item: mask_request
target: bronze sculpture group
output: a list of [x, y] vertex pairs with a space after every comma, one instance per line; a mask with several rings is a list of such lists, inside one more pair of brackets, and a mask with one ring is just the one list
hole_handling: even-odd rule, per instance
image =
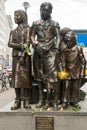
[[[81, 84], [81, 76], [84, 76], [85, 59], [83, 53], [82, 49], [77, 46], [75, 33], [69, 28], [66, 28], [60, 29], [59, 23], [52, 20], [51, 16], [52, 10], [52, 4], [48, 2], [43, 2], [40, 7], [40, 11], [41, 19], [32, 23], [31, 29], [29, 26], [27, 20], [27, 15], [25, 11], [21, 10], [16, 10], [14, 13], [14, 19], [16, 24], [18, 25], [17, 28], [12, 31], [11, 31], [8, 44], [9, 47], [13, 48], [13, 52], [12, 54], [13, 60], [12, 64], [13, 70], [13, 87], [15, 88], [15, 92], [16, 96], [14, 105], [11, 108], [11, 110], [15, 110], [20, 108], [21, 106], [21, 90], [23, 87], [23, 98], [24, 96], [23, 103], [23, 107], [27, 109], [30, 109], [31, 107], [29, 103], [29, 89], [32, 88], [32, 76], [31, 67], [33, 64], [34, 80], [38, 82], [39, 96], [39, 102], [36, 106], [36, 108], [42, 108], [46, 110], [47, 109], [52, 105], [53, 109], [53, 110], [57, 111], [59, 109], [59, 105], [60, 103], [63, 108], [67, 108], [69, 104], [70, 105], [77, 108], [80, 108], [79, 103], [78, 105], [79, 99], [79, 92]], [[26, 48], [24, 48], [24, 44], [25, 45], [29, 48], [30, 44], [33, 46], [33, 63], [31, 63], [31, 56], [26, 52]], [[64, 89], [61, 88], [61, 78], [67, 74], [66, 78], [62, 79], [63, 83], [63, 87]], [[43, 91], [45, 87], [47, 91], [46, 94], [46, 99], [44, 99], [44, 93]], [[60, 91], [64, 92], [63, 93], [62, 102], [61, 101]], [[61, 77], [58, 75], [58, 71], [60, 73]], [[52, 100], [52, 96], [53, 94], [53, 98]]]

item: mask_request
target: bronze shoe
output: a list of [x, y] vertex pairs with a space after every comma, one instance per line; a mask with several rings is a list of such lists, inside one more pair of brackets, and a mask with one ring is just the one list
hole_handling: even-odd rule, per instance
[[49, 102], [47, 102], [46, 102], [44, 107], [43, 105], [43, 109], [48, 109], [49, 107]]
[[78, 103], [71, 102], [70, 105], [78, 109], [81, 109], [81, 105], [80, 107]]
[[37, 103], [36, 108], [40, 108], [43, 107], [43, 101], [41, 99], [38, 104]]
[[66, 109], [67, 107], [68, 109], [68, 102], [63, 102], [62, 104], [62, 108]]
[[56, 103], [53, 104], [53, 109], [54, 111], [58, 111], [58, 104]]
[[24, 100], [23, 103], [23, 107], [26, 109], [31, 109], [31, 105], [30, 107], [29, 102], [28, 100]]
[[11, 108], [11, 110], [16, 110], [20, 108], [21, 108], [21, 101], [19, 100], [15, 100], [15, 103], [14, 104]]
[[44, 105], [41, 104], [38, 104], [37, 103], [36, 108], [40, 108]]

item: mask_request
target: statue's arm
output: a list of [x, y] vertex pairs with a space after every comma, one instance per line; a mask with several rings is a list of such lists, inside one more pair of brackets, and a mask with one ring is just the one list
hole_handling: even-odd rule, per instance
[[13, 42], [13, 35], [11, 34], [13, 34], [11, 30], [9, 37], [8, 46], [9, 47], [17, 49], [22, 49], [22, 44], [16, 43]]
[[31, 31], [30, 27], [27, 27], [27, 30], [25, 43], [22, 43], [27, 45], [25, 49], [24, 47], [23, 50], [22, 57], [25, 57], [26, 53], [26, 49], [30, 47], [30, 35]]
[[60, 30], [59, 26], [57, 26], [55, 27], [56, 33], [56, 47], [58, 50], [61, 42]]
[[31, 40], [33, 45], [39, 44], [38, 43], [38, 42], [36, 38], [37, 33], [36, 29], [37, 31], [37, 24], [35, 23], [33, 23], [31, 29]]
[[85, 56], [83, 52], [83, 48], [81, 46], [79, 49], [80, 60], [82, 69], [81, 76], [85, 76], [86, 63], [86, 61]]

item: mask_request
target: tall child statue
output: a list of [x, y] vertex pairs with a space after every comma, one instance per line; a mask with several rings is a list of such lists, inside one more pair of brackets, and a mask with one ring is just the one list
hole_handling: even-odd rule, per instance
[[13, 60], [12, 61], [13, 77], [13, 88], [14, 86], [16, 96], [14, 105], [11, 108], [11, 110], [15, 110], [21, 107], [21, 88], [24, 88], [24, 92], [23, 97], [24, 97], [23, 102], [23, 107], [26, 108], [30, 108], [29, 101], [29, 88], [32, 87], [31, 74], [31, 57], [28, 55], [24, 46], [26, 45], [28, 48], [30, 45], [30, 29], [27, 21], [28, 19], [27, 20], [27, 15], [25, 11], [21, 10], [16, 10], [14, 13], [14, 20], [17, 25], [18, 25], [17, 28], [16, 28], [12, 31], [11, 32], [9, 38], [8, 46], [12, 48], [13, 49], [12, 52], [12, 56]]
[[33, 64], [34, 72], [34, 76], [35, 80], [37, 80], [39, 88], [39, 104], [35, 107], [39, 107], [39, 108], [43, 106], [43, 86], [47, 88], [47, 99], [44, 108], [48, 108], [50, 104], [50, 96], [51, 90], [53, 90], [55, 91], [54, 102], [54, 109], [58, 110], [57, 109], [58, 95], [58, 91], [59, 85], [57, 76], [58, 66], [57, 61], [56, 61], [58, 58], [58, 48], [61, 40], [60, 39], [60, 29], [59, 24], [51, 19], [52, 8], [53, 8], [51, 3], [47, 2], [43, 2], [40, 7], [40, 11], [41, 19], [34, 22], [33, 22], [31, 30], [31, 39], [34, 46]]

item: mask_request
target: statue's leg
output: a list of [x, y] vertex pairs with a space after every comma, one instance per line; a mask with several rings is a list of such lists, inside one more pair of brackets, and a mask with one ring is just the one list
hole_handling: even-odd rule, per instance
[[59, 94], [58, 99], [58, 105], [61, 105], [63, 101], [63, 91], [64, 93], [63, 81], [60, 81], [59, 89], [58, 96]]
[[16, 96], [14, 104], [11, 108], [11, 110], [15, 110], [21, 108], [21, 101], [20, 96], [21, 92], [21, 88], [15, 88], [15, 94]]
[[76, 108], [81, 108], [78, 103], [80, 99], [79, 100], [80, 88], [81, 83], [80, 79], [72, 79], [72, 84], [70, 90], [71, 90], [71, 94], [70, 105]]
[[45, 100], [45, 104], [43, 108], [46, 109], [48, 109], [50, 105], [51, 93], [51, 89], [49, 87], [47, 90], [47, 99]]
[[41, 108], [43, 105], [43, 85], [41, 81], [39, 82], [38, 83], [39, 95], [39, 102], [36, 106], [36, 108]]
[[70, 80], [67, 80], [63, 81], [63, 99], [62, 108], [65, 108], [63, 109], [68, 108], [68, 104], [70, 100], [70, 95], [71, 97], [70, 92], [70, 88], [71, 84]]
[[58, 88], [55, 88], [54, 91], [54, 101], [53, 106], [53, 110], [56, 111], [58, 110], [58, 95], [59, 97], [58, 92]]
[[47, 81], [46, 85], [47, 89], [46, 99], [45, 100], [45, 104], [43, 108], [46, 109], [48, 109], [52, 103], [51, 104], [52, 98], [53, 94], [52, 96], [53, 92], [53, 89], [51, 88], [51, 84]]
[[31, 109], [31, 106], [29, 104], [29, 88], [24, 88], [24, 94], [23, 107], [26, 109]]

